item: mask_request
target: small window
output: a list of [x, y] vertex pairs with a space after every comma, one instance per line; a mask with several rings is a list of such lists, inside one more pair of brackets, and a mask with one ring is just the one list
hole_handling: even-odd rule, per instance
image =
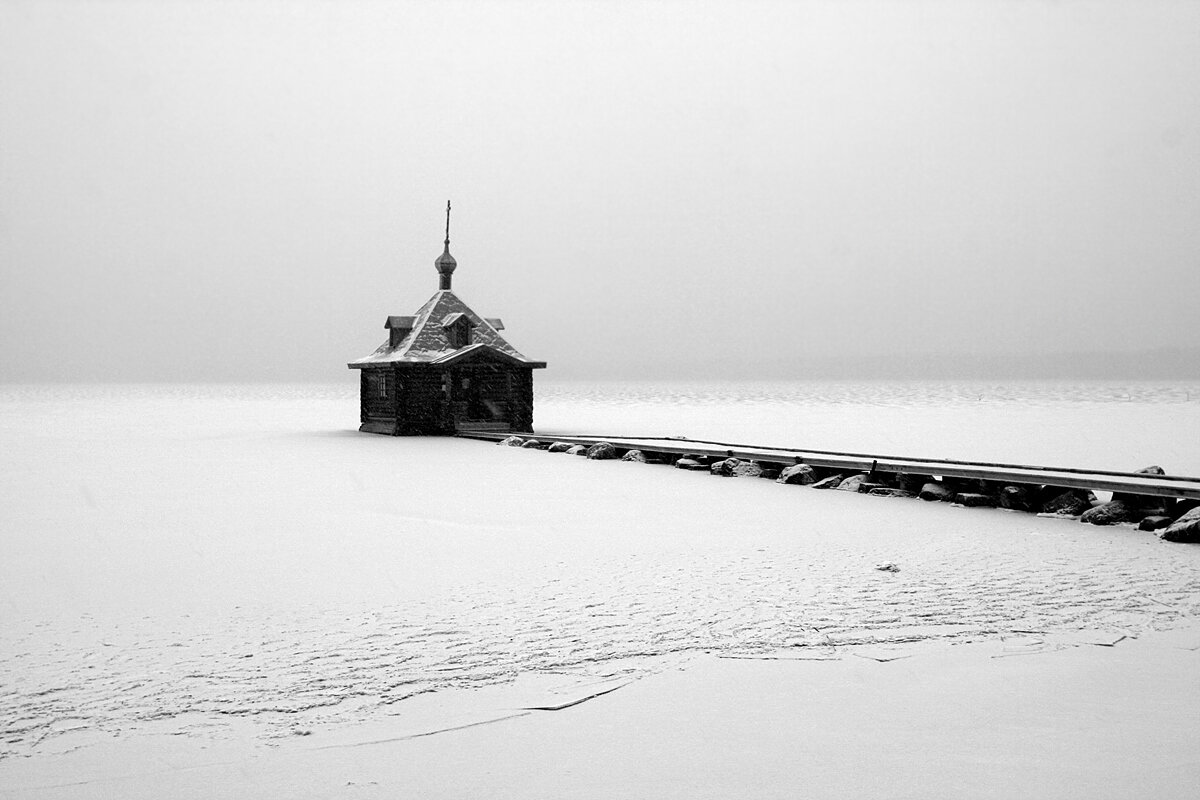
[[469, 321], [464, 317], [458, 320], [451, 326], [447, 330], [447, 336], [451, 347], [458, 348], [464, 347], [470, 344], [471, 332], [471, 326]]
[[366, 373], [365, 377], [366, 381], [366, 387], [368, 394], [381, 398], [387, 398], [387, 386], [386, 375], [375, 371], [371, 371]]

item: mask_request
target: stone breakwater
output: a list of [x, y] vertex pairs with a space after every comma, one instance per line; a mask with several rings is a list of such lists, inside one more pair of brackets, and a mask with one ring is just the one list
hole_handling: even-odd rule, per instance
[[[861, 493], [879, 497], [914, 498], [930, 502], [945, 502], [964, 507], [999, 508], [1051, 517], [1073, 519], [1096, 525], [1135, 525], [1141, 530], [1155, 533], [1163, 541], [1200, 543], [1200, 500], [1170, 498], [1116, 491], [1108, 501], [1101, 501], [1092, 490], [1041, 484], [1014, 483], [978, 478], [957, 478], [926, 474], [873, 471], [853, 473], [806, 464], [751, 460], [700, 453], [674, 454], [651, 450], [627, 449], [603, 441], [588, 445], [558, 441], [545, 443], [537, 439], [510, 436], [499, 441], [498, 445], [583, 456], [593, 460], [618, 460], [637, 463], [669, 464], [679, 469], [706, 472], [712, 476], [761, 478], [781, 484]], [[1149, 466], [1136, 471], [1144, 475], [1166, 475], [1161, 466]]]

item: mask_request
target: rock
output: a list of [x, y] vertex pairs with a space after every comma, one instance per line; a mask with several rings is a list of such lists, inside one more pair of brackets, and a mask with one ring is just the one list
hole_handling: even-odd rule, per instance
[[949, 490], [955, 494], [974, 494], [989, 495], [993, 494], [988, 482], [980, 479], [970, 478], [948, 477], [943, 479], [943, 483]]
[[730, 477], [734, 475], [734, 470], [740, 461], [735, 458], [729, 458], [715, 462], [709, 466], [710, 474], [723, 477]]
[[858, 485], [857, 491], [860, 493], [868, 494], [876, 489], [891, 488], [885, 484], [868, 480], [865, 480]]
[[593, 460], [606, 460], [618, 458], [616, 449], [611, 443], [605, 442], [599, 442], [588, 447], [585, 453], [586, 458]]
[[1155, 531], [1170, 526], [1173, 520], [1167, 516], [1147, 516], [1140, 521], [1138, 529], [1142, 531]]
[[620, 461], [628, 462], [647, 463], [647, 459], [642, 451], [634, 449], [628, 451], [621, 457]]
[[586, 455], [587, 448], [582, 445], [576, 444], [577, 445], [570, 446], [565, 452], [572, 455]]
[[1091, 509], [1095, 496], [1089, 491], [1078, 489], [1069, 489], [1051, 497], [1041, 505], [1041, 513], [1070, 517], [1078, 516]]
[[867, 493], [873, 496], [894, 497], [911, 498], [915, 496], [912, 492], [902, 489], [887, 487], [875, 487]]
[[757, 462], [749, 460], [740, 460], [732, 469], [732, 473], [733, 477], [752, 478], [762, 477], [763, 469]]
[[955, 495], [953, 499], [954, 503], [967, 507], [996, 507], [996, 500], [991, 496], [986, 494], [967, 492], [962, 492]]
[[816, 482], [816, 478], [814, 470], [809, 464], [796, 464], [786, 468], [780, 472], [776, 482], [784, 484], [803, 485], [810, 485]]
[[837, 474], [814, 482], [811, 486], [814, 489], [834, 489], [838, 487], [843, 480], [843, 475]]
[[980, 488], [979, 493], [987, 495], [997, 499], [1006, 486], [1003, 482], [997, 481], [979, 480]]
[[1137, 517], [1131, 509], [1123, 502], [1119, 500], [1113, 500], [1085, 511], [1080, 518], [1081, 522], [1097, 525], [1108, 525], [1132, 521]]
[[1170, 499], [1151, 495], [1138, 495], [1122, 493], [1113, 493], [1113, 499], [1124, 503], [1131, 513], [1131, 522], [1143, 516], [1166, 516], [1170, 514], [1173, 505]]
[[899, 573], [900, 569], [897, 565], [892, 562], [884, 562], [875, 566], [875, 570], [884, 571], [895, 573]]
[[1200, 507], [1200, 499], [1184, 498], [1180, 498], [1175, 501], [1171, 511], [1170, 515], [1176, 519], [1180, 518], [1187, 512], [1195, 508]]
[[1023, 511], [1033, 511], [1036, 504], [1034, 490], [1026, 486], [1010, 485], [1003, 487], [999, 494], [998, 503], [1001, 508]]
[[760, 477], [762, 473], [762, 467], [754, 461], [740, 459], [731, 457], [714, 463], [709, 468], [711, 475], [726, 477]]
[[500, 446], [517, 447], [521, 447], [524, 441], [524, 440], [516, 436], [509, 436], [497, 442]]
[[1189, 511], [1200, 506], [1200, 499], [1182, 498], [1177, 498], [1173, 501], [1167, 500], [1165, 504], [1166, 508], [1161, 512], [1149, 512], [1146, 516], [1168, 516], [1173, 520], [1177, 520]]
[[533, 439], [527, 439], [519, 446], [528, 449], [544, 449], [545, 446], [539, 440]]
[[952, 502], [955, 493], [942, 483], [935, 481], [931, 481], [924, 484], [921, 488], [918, 494], [919, 498], [926, 501], [933, 501]]
[[849, 477], [839, 483], [836, 488], [843, 491], [858, 492], [861, 484], [866, 481], [868, 476], [864, 473]]
[[1159, 535], [1164, 541], [1194, 543], [1200, 541], [1200, 506], [1188, 511], [1169, 526], [1162, 530]]
[[708, 466], [691, 458], [684, 457], [677, 460], [674, 465], [676, 468], [688, 470], [708, 470]]
[[895, 476], [895, 486], [914, 495], [918, 494], [926, 484], [933, 481], [932, 476], [903, 473], [900, 473]]
[[553, 442], [548, 448], [548, 452], [553, 453], [564, 453], [569, 451], [574, 446], [565, 442]]
[[760, 478], [777, 481], [780, 475], [780, 470], [776, 468], [763, 468], [759, 476]]
[[[1119, 501], [1123, 503], [1133, 512], [1139, 512], [1141, 516], [1165, 516], [1168, 510], [1169, 499], [1152, 495], [1143, 495], [1131, 493], [1121, 493], [1113, 492], [1112, 501]], [[1137, 474], [1156, 475], [1166, 475], [1165, 470], [1160, 466], [1154, 465], [1137, 470]]]

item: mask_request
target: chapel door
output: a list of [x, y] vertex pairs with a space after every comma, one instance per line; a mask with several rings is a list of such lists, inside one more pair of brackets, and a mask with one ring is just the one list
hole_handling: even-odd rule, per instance
[[502, 429], [509, 427], [508, 383], [504, 371], [490, 364], [477, 364], [462, 367], [456, 371], [453, 381], [453, 397], [457, 426], [461, 428]]

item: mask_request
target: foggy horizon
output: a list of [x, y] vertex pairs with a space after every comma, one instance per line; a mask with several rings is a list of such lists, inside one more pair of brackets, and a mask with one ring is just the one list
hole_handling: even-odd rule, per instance
[[536, 380], [640, 378], [1200, 378], [1200, 101], [1200, 4], [866, 2], [493, 4], [10, 2], [0, 14], [0, 382], [116, 381], [357, 381], [345, 364], [378, 348], [387, 315], [411, 315], [435, 292], [447, 197], [453, 201], [454, 291], [480, 315], [503, 318], [512, 346], [549, 366]]

